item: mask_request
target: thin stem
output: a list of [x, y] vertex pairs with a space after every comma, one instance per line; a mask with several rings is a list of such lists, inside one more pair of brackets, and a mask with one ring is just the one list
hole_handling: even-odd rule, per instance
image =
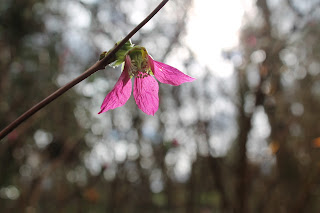
[[146, 18], [129, 33], [126, 37], [107, 54], [103, 59], [98, 61], [92, 66], [88, 69], [82, 74], [64, 86], [60, 88], [44, 99], [40, 102], [35, 105], [15, 120], [6, 127], [0, 132], [0, 140], [2, 139], [18, 126], [24, 121], [26, 120], [38, 111], [66, 92], [71, 88], [91, 75], [97, 71], [105, 68], [109, 64], [114, 60], [115, 54], [134, 34], [139, 30], [159, 11], [169, 0], [163, 0]]

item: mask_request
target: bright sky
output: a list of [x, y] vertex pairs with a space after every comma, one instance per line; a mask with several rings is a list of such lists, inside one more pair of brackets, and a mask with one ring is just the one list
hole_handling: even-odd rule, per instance
[[233, 66], [231, 62], [223, 59], [221, 55], [222, 50], [226, 50], [237, 46], [238, 42], [238, 32], [239, 32], [245, 11], [249, 11], [252, 6], [252, 0], [229, 0], [219, 1], [197, 0], [194, 2], [194, 6], [191, 12], [187, 30], [187, 35], [185, 39], [186, 44], [190, 46], [197, 56], [197, 58], [203, 65], [207, 65], [218, 77], [229, 77], [233, 71]]

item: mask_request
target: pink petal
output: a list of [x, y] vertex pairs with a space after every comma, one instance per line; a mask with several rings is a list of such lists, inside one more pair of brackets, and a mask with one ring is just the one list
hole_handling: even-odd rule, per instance
[[161, 82], [161, 83], [170, 84], [176, 86], [186, 82], [191, 82], [195, 80], [195, 78], [193, 78], [183, 73], [177, 69], [168, 65], [154, 60], [149, 56], [149, 60], [150, 62], [151, 68], [157, 80]]
[[148, 77], [140, 78], [135, 78], [134, 85], [134, 89], [133, 94], [136, 102], [139, 108], [145, 113], [149, 115], [154, 115], [157, 110], [158, 110], [159, 102], [158, 93], [159, 87], [157, 81], [151, 76], [146, 76]]
[[118, 107], [122, 106], [127, 102], [130, 97], [132, 89], [131, 79], [130, 78], [127, 70], [128, 65], [125, 65], [125, 67], [117, 82], [112, 90], [105, 98], [103, 102], [101, 107], [101, 111], [98, 114], [105, 112], [111, 109], [114, 109]]

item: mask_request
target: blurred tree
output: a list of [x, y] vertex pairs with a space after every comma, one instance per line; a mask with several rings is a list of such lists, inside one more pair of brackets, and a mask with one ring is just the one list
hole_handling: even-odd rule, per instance
[[[56, 78], [62, 70], [61, 64], [63, 59], [62, 52], [59, 48], [61, 44], [61, 35], [47, 31], [44, 20], [46, 16], [54, 15], [43, 1], [14, 1], [8, 0], [1, 3], [0, 10], [0, 46], [1, 52], [0, 56], [1, 82], [0, 95], [1, 93], [0, 112], [1, 121], [0, 126], [2, 128], [21, 114], [30, 107], [58, 88], [56, 84]], [[1, 196], [0, 203], [4, 212], [15, 209], [20, 212], [28, 206], [34, 207], [39, 198], [44, 180], [48, 180], [48, 176], [61, 162], [64, 157], [64, 153], [68, 152], [68, 166], [78, 161], [79, 153], [79, 147], [85, 147], [83, 143], [78, 147], [73, 144], [80, 142], [84, 134], [73, 129], [82, 129], [78, 125], [73, 113], [78, 97], [76, 93], [71, 91], [54, 104], [41, 111], [9, 135], [0, 145], [0, 180]]]

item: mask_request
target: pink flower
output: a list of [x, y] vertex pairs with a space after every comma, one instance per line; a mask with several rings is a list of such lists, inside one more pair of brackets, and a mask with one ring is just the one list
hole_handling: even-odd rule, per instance
[[[124, 68], [117, 82], [111, 92], [107, 95], [102, 104], [99, 114], [118, 107], [122, 106], [127, 102], [131, 95], [132, 87], [131, 82], [131, 78], [134, 77], [134, 86], [133, 95], [137, 105], [143, 112], [149, 115], [154, 115], [157, 110], [158, 110], [159, 102], [158, 92], [159, 88], [156, 78], [159, 82], [176, 86], [186, 82], [191, 82], [195, 79], [183, 73], [177, 69], [163, 63], [153, 60], [148, 54], [144, 47], [136, 46], [125, 55]], [[154, 79], [152, 75], [156, 77]]]

